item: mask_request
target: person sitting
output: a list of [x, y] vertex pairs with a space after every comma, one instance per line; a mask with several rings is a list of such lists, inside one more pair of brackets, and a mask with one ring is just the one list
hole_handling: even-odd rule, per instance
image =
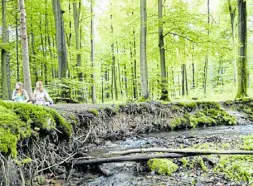
[[[42, 105], [50, 105], [48, 104], [52, 105], [53, 103], [53, 101], [49, 96], [46, 90], [44, 89], [42, 81], [38, 81], [36, 84], [36, 87], [34, 91], [34, 96], [33, 94], [34, 98], [35, 104]], [[45, 98], [46, 98], [48, 102], [46, 102]]]
[[17, 82], [16, 85], [15, 90], [13, 90], [12, 99], [13, 101], [18, 102], [27, 102], [29, 99], [28, 95], [26, 91], [25, 89], [24, 91], [23, 84], [22, 82]]

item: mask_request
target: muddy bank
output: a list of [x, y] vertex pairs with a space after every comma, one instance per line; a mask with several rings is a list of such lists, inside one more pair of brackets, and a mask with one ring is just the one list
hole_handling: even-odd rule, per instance
[[[75, 136], [77, 137], [84, 136], [80, 139], [86, 139], [85, 142], [94, 142], [98, 144], [105, 140], [116, 140], [147, 133], [164, 131], [163, 132], [202, 127], [218, 126], [223, 125], [232, 126], [238, 124], [248, 124], [252, 123], [252, 113], [246, 112], [238, 106], [239, 102], [242, 106], [246, 103], [242, 100], [235, 102], [225, 102], [221, 103], [209, 102], [170, 103], [151, 102], [147, 103], [133, 103], [118, 105], [74, 105], [76, 104], [68, 105], [55, 105], [54, 108], [64, 115], [67, 119], [73, 123]], [[251, 100], [245, 104], [248, 105], [248, 110], [252, 109], [253, 101]]]

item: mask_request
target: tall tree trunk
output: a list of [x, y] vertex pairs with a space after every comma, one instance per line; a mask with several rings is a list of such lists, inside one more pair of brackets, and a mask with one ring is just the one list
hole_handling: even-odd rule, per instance
[[147, 17], [146, 4], [146, 0], [140, 0], [140, 9], [141, 19], [140, 38], [140, 64], [141, 82], [141, 96], [143, 100], [147, 100], [149, 96], [148, 81], [148, 72], [147, 65], [146, 50], [146, 46], [147, 28]]
[[[204, 95], [206, 95], [207, 91], [207, 87], [208, 71], [208, 66], [209, 60], [208, 53], [205, 58], [204, 74]], [[210, 33], [210, 0], [207, 0], [207, 4], [208, 16], [208, 37]]]
[[186, 64], [184, 64], [184, 74], [185, 72], [184, 76], [185, 82], [185, 88], [186, 94], [188, 97], [189, 91], [188, 86], [188, 82], [187, 71]]
[[73, 11], [74, 25], [75, 35], [76, 49], [78, 53], [77, 52], [76, 59], [76, 64], [78, 68], [78, 77], [79, 81], [82, 81], [83, 79], [83, 75], [79, 67], [81, 67], [81, 57], [80, 46], [81, 48], [80, 41], [80, 35], [79, 28], [80, 22], [79, 24], [80, 20], [80, 16], [81, 0], [78, 4], [79, 4], [79, 7], [77, 7], [77, 2], [75, 0], [73, 3]]
[[36, 56], [34, 42], [34, 36], [33, 27], [31, 24], [31, 37], [30, 35], [31, 39], [31, 44], [32, 54], [31, 61], [32, 63], [30, 64], [33, 64], [32, 68], [34, 72], [33, 72], [35, 76], [35, 81], [37, 82], [39, 80], [38, 73], [37, 63], [35, 57]]
[[94, 70], [94, 43], [94, 22], [93, 17], [94, 19], [94, 14], [93, 10], [94, 0], [91, 0], [91, 8], [90, 6], [91, 10], [90, 9], [91, 13], [91, 31], [90, 35], [91, 49], [91, 56], [92, 72], [91, 78], [92, 80], [92, 101], [94, 105], [96, 102], [96, 89], [95, 85]]
[[[4, 48], [2, 48], [1, 51], [1, 65], [2, 83], [3, 99], [7, 99], [6, 100], [10, 99], [11, 95], [10, 75], [10, 67], [9, 62], [10, 64], [9, 52]], [[7, 2], [6, 0], [2, 0], [2, 41], [4, 44], [8, 44], [9, 40], [8, 26], [7, 23]]]
[[[114, 40], [113, 40], [111, 45], [112, 61], [112, 95], [114, 99], [113, 93], [114, 95], [115, 93], [115, 99], [118, 100], [118, 94], [117, 85], [116, 70], [116, 66], [115, 51], [115, 47]], [[114, 32], [112, 21], [112, 17], [113, 17], [111, 13], [110, 17], [111, 21], [111, 31], [112, 37], [113, 39], [113, 33], [114, 35], [113, 30]]]
[[56, 33], [56, 40], [58, 59], [58, 77], [61, 78], [66, 78], [67, 76], [68, 64], [67, 49], [66, 44], [64, 27], [63, 16], [63, 12], [61, 9], [60, 0], [52, 0], [53, 5], [53, 9], [55, 21]]
[[138, 87], [137, 80], [137, 58], [136, 45], [136, 41], [135, 30], [133, 30], [133, 37], [134, 35], [133, 43], [134, 55], [133, 53], [134, 63], [134, 84], [135, 94], [135, 98], [138, 98], [138, 89], [137, 85]]
[[[237, 8], [233, 8], [231, 4], [231, 0], [228, 0], [229, 11], [230, 15], [230, 22], [231, 26], [232, 36], [233, 45], [235, 46], [235, 25], [234, 27], [235, 23], [236, 9]], [[236, 64], [236, 60], [233, 60], [234, 74], [234, 81], [236, 84], [237, 80], [237, 71]]]
[[165, 55], [164, 43], [163, 26], [163, 19], [162, 21], [163, 15], [163, 0], [158, 0], [158, 17], [159, 23], [158, 27], [159, 43], [160, 61], [161, 75], [161, 97], [160, 99], [165, 101], [169, 101], [168, 92], [168, 86], [166, 72]]
[[32, 99], [32, 91], [31, 80], [29, 62], [29, 58], [28, 45], [28, 41], [26, 23], [26, 16], [25, 5], [24, 0], [19, 0], [20, 14], [20, 30], [22, 49], [23, 69], [24, 79], [24, 87], [26, 90], [30, 99]]
[[182, 81], [182, 96], [185, 96], [185, 70], [184, 65], [186, 64], [182, 64], [181, 67]]
[[247, 12], [246, 1], [244, 0], [238, 0], [238, 41], [239, 45], [238, 54], [238, 62], [237, 66], [238, 72], [238, 88], [236, 97], [238, 98], [247, 97], [248, 95], [247, 91], [248, 81], [248, 74], [247, 67], [248, 69], [247, 60]]
[[[16, 63], [17, 61], [16, 65], [17, 69], [16, 68], [17, 77], [17, 81], [20, 81], [20, 69], [19, 54], [19, 42], [18, 27], [18, 12], [17, 10], [15, 16], [16, 22], [16, 26], [15, 24], [16, 28], [15, 27], [16, 35], [15, 33], [16, 37]], [[18, 7], [18, 2], [17, 5]]]

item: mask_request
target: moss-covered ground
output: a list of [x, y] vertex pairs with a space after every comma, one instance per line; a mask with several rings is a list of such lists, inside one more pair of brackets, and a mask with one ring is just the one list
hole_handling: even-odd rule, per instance
[[39, 133], [43, 133], [45, 134], [53, 130], [56, 130], [67, 139], [70, 135], [71, 137], [72, 129], [70, 124], [66, 122], [67, 121], [54, 110], [49, 108], [29, 104], [21, 103], [8, 102], [0, 101], [0, 152], [7, 155], [11, 155], [14, 158], [17, 154], [17, 144], [20, 140], [31, 137], [39, 131]]

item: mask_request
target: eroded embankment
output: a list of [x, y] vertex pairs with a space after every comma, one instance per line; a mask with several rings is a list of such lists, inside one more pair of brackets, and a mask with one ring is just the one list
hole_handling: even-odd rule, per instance
[[253, 116], [252, 112], [253, 106], [253, 100], [241, 100], [234, 102], [224, 102], [220, 103], [210, 102], [169, 103], [161, 103], [157, 102], [141, 103], [133, 103], [118, 105], [100, 105], [91, 107], [83, 105], [56, 105], [55, 108], [56, 109], [71, 121], [75, 121], [74, 128], [74, 134], [79, 137], [83, 136], [81, 140], [86, 139], [85, 141], [94, 142], [98, 143], [104, 140], [110, 140], [123, 139], [127, 137], [134, 136], [145, 133], [164, 131], [169, 131], [181, 129], [189, 129], [199, 127], [203, 127], [225, 125], [247, 124], [252, 123]]
[[[252, 119], [253, 101], [248, 99], [234, 102], [217, 103], [211, 102], [169, 103], [161, 103], [157, 102], [117, 105], [73, 105], [69, 104], [65, 105], [55, 105], [53, 108], [57, 110], [63, 117], [53, 110], [47, 108], [24, 104], [10, 103], [0, 102], [1, 113], [7, 115], [0, 119], [0, 144], [1, 158], [0, 167], [3, 170], [0, 175], [0, 185], [20, 185], [25, 183], [25, 185], [32, 185], [36, 183], [46, 183], [45, 178], [56, 178], [68, 180], [72, 177], [73, 165], [71, 159], [88, 156], [87, 152], [98, 145], [102, 145], [107, 140], [123, 139], [145, 133], [162, 131], [166, 131], [207, 126], [230, 125], [248, 123]], [[85, 169], [87, 167], [79, 167], [75, 170]]]

